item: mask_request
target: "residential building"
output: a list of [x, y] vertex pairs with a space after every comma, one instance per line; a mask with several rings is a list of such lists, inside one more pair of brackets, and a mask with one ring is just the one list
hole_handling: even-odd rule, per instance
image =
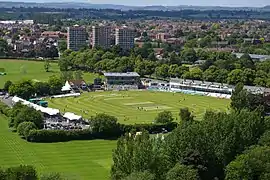
[[121, 49], [125, 50], [129, 50], [133, 48], [134, 46], [135, 31], [133, 29], [129, 29], [125, 27], [121, 28], [116, 29], [115, 35], [116, 33], [116, 39], [115, 44], [120, 46]]
[[106, 49], [110, 48], [111, 44], [111, 37], [110, 39], [111, 32], [111, 28], [107, 26], [93, 26], [92, 29], [92, 45], [93, 49], [95, 47], [100, 47]]
[[155, 38], [157, 39], [155, 40], [159, 40], [163, 42], [164, 41], [169, 38], [170, 38], [170, 35], [165, 33], [158, 33]]
[[77, 25], [76, 25], [72, 27], [68, 27], [67, 40], [67, 49], [70, 49], [74, 51], [78, 51], [78, 50], [86, 45], [86, 31], [84, 27], [81, 27]]

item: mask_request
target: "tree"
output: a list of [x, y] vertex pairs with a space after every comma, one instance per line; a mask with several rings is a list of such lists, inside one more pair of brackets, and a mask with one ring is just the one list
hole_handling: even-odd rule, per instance
[[44, 68], [46, 72], [49, 72], [49, 70], [51, 66], [49, 61], [47, 60], [45, 60], [44, 63]]
[[255, 69], [255, 65], [253, 61], [249, 55], [247, 54], [243, 54], [245, 55], [241, 56], [240, 61], [241, 66], [245, 68], [254, 69]]
[[206, 82], [207, 81], [215, 82], [218, 75], [217, 72], [218, 72], [218, 68], [215, 66], [210, 66], [207, 70], [203, 72], [203, 78]]
[[16, 128], [17, 129], [20, 123], [25, 122], [33, 122], [38, 129], [39, 127], [39, 129], [43, 128], [43, 119], [44, 119], [41, 113], [41, 112], [35, 110], [35, 109], [27, 107], [24, 107], [17, 115], [14, 120], [14, 128]]
[[194, 118], [194, 117], [191, 113], [188, 108], [181, 108], [179, 114], [179, 116], [182, 122], [192, 122]]
[[178, 128], [166, 137], [165, 153], [169, 158], [170, 163], [174, 165], [178, 163], [189, 166], [198, 171], [199, 176], [201, 180], [216, 179], [224, 179], [224, 169], [237, 155], [242, 153], [247, 148], [257, 143], [259, 138], [265, 132], [265, 124], [264, 120], [259, 112], [250, 112], [246, 110], [238, 111], [239, 112], [234, 111], [228, 114], [211, 112], [206, 114], [202, 121], [187, 124], [185, 123], [181, 123]]
[[111, 137], [117, 137], [121, 133], [120, 130], [119, 123], [117, 123], [117, 119], [116, 117], [105, 114], [97, 114], [96, 116], [92, 116], [90, 120], [91, 122], [93, 132], [98, 133], [102, 136]]
[[215, 81], [221, 83], [226, 83], [227, 82], [228, 74], [229, 72], [225, 69], [220, 69], [216, 71], [217, 76], [216, 77]]
[[19, 135], [25, 138], [27, 138], [30, 131], [30, 130], [37, 129], [36, 125], [32, 122], [23, 122], [19, 124], [17, 128], [17, 131]]
[[155, 176], [149, 172], [145, 171], [143, 172], [134, 172], [130, 174], [130, 175], [123, 179], [124, 180], [155, 180]]
[[75, 80], [82, 80], [83, 78], [83, 72], [81, 71], [76, 71], [75, 70], [74, 75]]
[[194, 49], [190, 48], [185, 48], [181, 53], [181, 59], [182, 61], [187, 62], [194, 63], [197, 59], [196, 53]]
[[240, 69], [236, 69], [232, 71], [228, 74], [227, 83], [230, 84], [244, 83], [245, 82], [245, 78], [243, 72], [244, 71]]
[[58, 46], [59, 50], [61, 53], [65, 51], [67, 48], [67, 44], [66, 40], [61, 40], [60, 42], [59, 40], [59, 45]]
[[33, 85], [37, 96], [45, 96], [50, 94], [50, 85], [46, 82], [35, 82]]
[[231, 107], [236, 110], [240, 110], [245, 108], [243, 107], [246, 107], [247, 101], [247, 92], [243, 89], [244, 87], [243, 83], [238, 83], [235, 88], [232, 94], [231, 101]]
[[155, 73], [157, 77], [166, 78], [170, 75], [168, 74], [169, 68], [170, 67], [166, 64], [165, 64], [161, 65], [161, 66], [156, 68], [155, 71]]
[[168, 164], [167, 158], [163, 152], [163, 142], [159, 139], [150, 138], [149, 134], [144, 131], [140, 134], [142, 135], [137, 135], [133, 132], [129, 133], [122, 137], [118, 140], [116, 149], [113, 152], [113, 164], [111, 170], [111, 178], [116, 180], [124, 178], [129, 176], [130, 174], [135, 173], [147, 171], [155, 176], [155, 179], [163, 179], [164, 173], [167, 172], [167, 162]]
[[13, 83], [9, 80], [5, 82], [4, 86], [4, 90], [8, 92], [10, 87], [10, 85], [11, 87]]
[[256, 179], [265, 180], [269, 179], [270, 175], [269, 171], [270, 165], [269, 166], [270, 162], [269, 163], [270, 157], [270, 150], [269, 146], [265, 146], [261, 147], [254, 147], [249, 150], [243, 154], [239, 156], [226, 167], [226, 176], [225, 180], [246, 179]]
[[22, 81], [18, 83], [14, 84], [12, 84], [9, 88], [9, 94], [14, 95], [12, 96], [16, 95], [22, 98], [27, 100], [35, 94], [35, 89], [34, 89], [32, 81], [28, 80], [24, 81]]
[[155, 119], [155, 123], [160, 123], [165, 124], [173, 121], [174, 119], [172, 113], [173, 112], [167, 111], [163, 111], [162, 113], [161, 111]]
[[186, 79], [201, 80], [203, 75], [203, 73], [201, 69], [197, 67], [194, 68], [192, 68], [188, 73], [188, 71], [183, 74], [183, 78]]
[[61, 90], [63, 86], [63, 81], [59, 78], [57, 76], [53, 75], [54, 76], [50, 76], [49, 79], [48, 84], [49, 82], [50, 88], [50, 93], [51, 95], [60, 94], [61, 92]]
[[4, 57], [3, 56], [5, 57], [6, 56], [8, 55], [8, 45], [7, 41], [1, 38], [0, 39], [0, 56]]
[[194, 180], [198, 180], [199, 178], [197, 170], [196, 170], [189, 166], [182, 165], [178, 163], [173, 167], [173, 168], [169, 170], [166, 176], [166, 180]]
[[75, 79], [74, 78], [73, 73], [75, 76], [75, 71], [74, 73], [71, 71], [61, 71], [60, 73], [60, 77], [61, 81], [65, 82], [66, 81]]

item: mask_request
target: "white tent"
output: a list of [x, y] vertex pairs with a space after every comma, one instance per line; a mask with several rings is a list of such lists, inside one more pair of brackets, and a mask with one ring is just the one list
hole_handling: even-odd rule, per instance
[[71, 89], [71, 87], [68, 81], [67, 80], [65, 84], [62, 88], [61, 91], [70, 91]]
[[16, 103], [21, 102], [19, 101], [23, 102], [24, 100], [16, 96], [15, 95], [12, 99], [13, 102]]
[[63, 117], [68, 119], [71, 120], [79, 120], [83, 117], [81, 116], [75, 115], [74, 113], [66, 112]]

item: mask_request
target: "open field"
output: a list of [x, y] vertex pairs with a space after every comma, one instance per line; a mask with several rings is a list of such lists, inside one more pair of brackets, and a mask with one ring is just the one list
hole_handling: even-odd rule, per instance
[[7, 126], [7, 119], [0, 114], [0, 167], [5, 167], [16, 166], [21, 164], [34, 165], [39, 173], [54, 172], [62, 173], [66, 176], [80, 180], [90, 179], [97, 180], [104, 180], [108, 179], [112, 160], [112, 149], [116, 146], [116, 141], [99, 140], [85, 141], [76, 141], [61, 143], [39, 144], [29, 143], [21, 139], [17, 134], [10, 131]]
[[[2, 76], [0, 76], [0, 88], [2, 88], [4, 84], [7, 80], [10, 80], [14, 82], [24, 79], [28, 79], [42, 81], [46, 81], [52, 75], [59, 75], [60, 71], [57, 63], [50, 63], [51, 67], [49, 72], [45, 72], [44, 67], [44, 62], [33, 61], [19, 60], [14, 60], [10, 59], [6, 60], [4, 59], [0, 59], [0, 68], [4, 68], [7, 74], [8, 75]], [[96, 75], [89, 73], [84, 73], [84, 79], [88, 82], [93, 82], [93, 79], [98, 75]]]
[[128, 124], [139, 123], [151, 123], [159, 112], [166, 110], [171, 111], [176, 119], [178, 118], [179, 109], [182, 107], [188, 107], [193, 113], [196, 117], [196, 119], [200, 120], [207, 109], [217, 110], [222, 111], [227, 111], [230, 101], [231, 100], [220, 99], [202, 96], [196, 96], [177, 93], [156, 92], [146, 91], [125, 91], [119, 92], [113, 91], [115, 92], [95, 92], [85, 93], [78, 97], [53, 99], [49, 100], [49, 107], [56, 108], [60, 109], [61, 112], [73, 112], [79, 115], [83, 115], [86, 119], [87, 118], [98, 113], [107, 113], [114, 116], [118, 117], [120, 122]]

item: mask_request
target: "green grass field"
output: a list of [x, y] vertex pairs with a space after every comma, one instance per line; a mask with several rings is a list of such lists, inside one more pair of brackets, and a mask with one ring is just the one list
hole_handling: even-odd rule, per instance
[[97, 180], [104, 180], [108, 179], [112, 160], [112, 149], [116, 146], [116, 141], [99, 140], [85, 141], [76, 141], [61, 143], [41, 144], [29, 143], [21, 139], [17, 134], [10, 131], [7, 125], [7, 119], [0, 115], [0, 167], [5, 167], [16, 166], [21, 164], [26, 165], [34, 165], [39, 173], [54, 172], [58, 172], [75, 179], [82, 180], [90, 179]]
[[[59, 75], [60, 71], [57, 63], [50, 63], [51, 67], [49, 72], [45, 72], [44, 67], [44, 62], [33, 61], [19, 60], [14, 60], [10, 59], [6, 60], [4, 59], [0, 59], [0, 68], [4, 68], [7, 75], [1, 76], [0, 74], [0, 88], [2, 88], [4, 84], [7, 80], [10, 80], [14, 82], [24, 79], [36, 80], [41, 81], [46, 81], [52, 75]], [[97, 75], [89, 73], [84, 73], [84, 78], [89, 84], [89, 82], [93, 82], [93, 79], [98, 76]]]
[[229, 104], [229, 100], [213, 98], [209, 97], [201, 96], [196, 96], [188, 95], [177, 93], [155, 92], [147, 91], [126, 91], [118, 92], [96, 92], [84, 93], [79, 97], [52, 99], [49, 100], [49, 107], [56, 108], [60, 109], [61, 112], [73, 112], [79, 115], [82, 115], [86, 118], [97, 113], [107, 113], [111, 115], [115, 116], [119, 118], [119, 122], [131, 124], [136, 123], [151, 123], [159, 112], [166, 110], [171, 111], [176, 119], [178, 118], [179, 109], [183, 107], [188, 107], [193, 113], [196, 117], [196, 119], [200, 120], [207, 109], [222, 111], [227, 111]]

